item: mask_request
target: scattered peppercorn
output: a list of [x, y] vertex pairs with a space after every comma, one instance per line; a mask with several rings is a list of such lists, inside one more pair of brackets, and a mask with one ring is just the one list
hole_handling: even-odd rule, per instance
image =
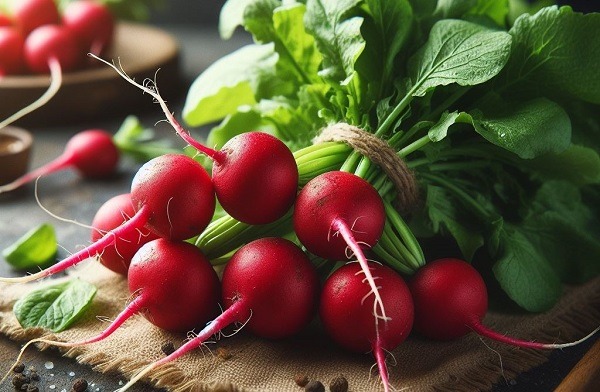
[[82, 378], [79, 378], [75, 380], [72, 386], [72, 391], [75, 392], [83, 392], [87, 389], [88, 385], [88, 384], [86, 380]]
[[32, 381], [39, 381], [40, 379], [40, 377], [38, 373], [34, 370], [32, 370], [29, 375]]
[[22, 363], [18, 363], [20, 364], [15, 365], [12, 370], [16, 373], [23, 373], [23, 372], [25, 369], [25, 365]]
[[305, 392], [325, 392], [325, 388], [323, 384], [319, 381], [310, 381], [305, 387]]
[[218, 358], [220, 358], [222, 360], [227, 360], [231, 358], [232, 356], [230, 350], [225, 347], [218, 347], [216, 351]]
[[174, 344], [172, 342], [168, 341], [169, 342], [165, 342], [161, 347], [162, 352], [167, 356], [173, 353], [175, 350]]
[[39, 388], [37, 386], [29, 384], [26, 390], [26, 392], [39, 392]]
[[307, 375], [301, 374], [297, 374], [294, 378], [296, 384], [300, 387], [304, 387], [309, 383], [309, 379]]
[[28, 384], [30, 381], [29, 377], [21, 373], [17, 373], [12, 379], [12, 383], [13, 385], [16, 389], [20, 389], [24, 384]]
[[339, 375], [332, 380], [330, 384], [330, 392], [347, 392], [348, 390], [348, 382], [346, 378], [342, 375]]

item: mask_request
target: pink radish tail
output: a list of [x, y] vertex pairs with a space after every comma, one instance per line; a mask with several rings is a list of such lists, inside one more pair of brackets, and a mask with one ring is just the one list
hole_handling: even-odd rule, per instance
[[489, 328], [483, 325], [480, 321], [476, 320], [470, 326], [477, 334], [499, 342], [522, 348], [541, 349], [561, 349], [574, 346], [583, 342], [591, 337], [600, 330], [600, 326], [581, 339], [571, 342], [559, 344], [557, 343], [545, 343], [523, 340], [504, 335]]
[[[22, 348], [17, 358], [9, 370], [11, 369], [20, 362], [27, 348], [31, 345], [37, 343], [42, 343], [53, 346], [69, 348], [90, 344], [103, 340], [109, 336], [127, 320], [142, 309], [144, 305], [144, 299], [143, 295], [139, 295], [132, 301], [126, 307], [111, 323], [105, 330], [96, 336], [86, 340], [77, 342], [65, 342], [57, 341], [41, 338], [33, 339], [27, 342]], [[5, 380], [8, 374], [0, 381], [0, 385]]]
[[10, 183], [0, 186], [0, 193], [2, 193], [14, 190], [44, 175], [52, 173], [66, 168], [72, 165], [72, 154], [67, 154], [63, 153], [62, 155], [42, 166], [18, 178]]
[[225, 154], [220, 151], [210, 148], [200, 143], [193, 138], [188, 131], [184, 129], [181, 125], [175, 118], [173, 114], [169, 109], [165, 101], [159, 93], [156, 83], [152, 81], [145, 81], [143, 85], [136, 82], [125, 72], [121, 66], [117, 67], [116, 65], [98, 57], [93, 54], [88, 54], [92, 57], [100, 61], [114, 69], [121, 77], [131, 84], [152, 96], [160, 106], [168, 121], [182, 139], [187, 143], [219, 164], [223, 162]]
[[375, 358], [379, 373], [385, 392], [389, 392], [390, 390], [389, 379], [389, 375], [387, 366], [386, 362], [385, 353], [382, 347], [379, 337], [373, 344], [373, 354]]
[[120, 237], [134, 230], [142, 228], [148, 222], [149, 212], [147, 207], [143, 206], [132, 218], [120, 226], [107, 233], [101, 238], [86, 248], [79, 251], [48, 268], [33, 274], [22, 277], [10, 278], [0, 278], [0, 282], [9, 283], [23, 283], [40, 279], [63, 271], [70, 267], [75, 265], [82, 261], [94, 256], [115, 242], [116, 238]]
[[[340, 233], [358, 260], [367, 281], [371, 289], [369, 295], [373, 294], [375, 298], [374, 301], [374, 316], [378, 319], [388, 320], [385, 311], [384, 304], [379, 292], [379, 288], [376, 284], [363, 251], [353, 235], [351, 230], [346, 221], [341, 218], [335, 218], [332, 224], [332, 228]], [[379, 312], [378, 314], [377, 308], [379, 308]]]
[[56, 57], [53, 57], [48, 60], [51, 81], [47, 90], [35, 101], [6, 119], [0, 122], [0, 129], [1, 129], [43, 106], [55, 96], [62, 84], [62, 69], [60, 63]]
[[240, 321], [240, 315], [246, 308], [245, 301], [240, 300], [235, 302], [219, 316], [207, 324], [205, 328], [198, 333], [194, 338], [188, 341], [171, 354], [157, 361], [152, 363], [135, 375], [130, 381], [116, 392], [123, 392], [127, 390], [143, 377], [154, 369], [177, 359], [192, 350], [202, 345], [207, 339], [220, 331], [227, 326]]

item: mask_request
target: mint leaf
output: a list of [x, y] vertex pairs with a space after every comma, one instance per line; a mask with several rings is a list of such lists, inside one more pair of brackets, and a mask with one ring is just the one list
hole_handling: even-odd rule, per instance
[[526, 310], [533, 312], [541, 312], [550, 309], [556, 302], [562, 293], [562, 288], [559, 278], [548, 262], [544, 254], [518, 228], [505, 223], [500, 233], [498, 252], [496, 256], [496, 261], [492, 268], [494, 274], [501, 287], [513, 301]]
[[360, 4], [361, 0], [341, 0], [337, 1], [315, 0], [308, 0], [304, 21], [307, 31], [314, 36], [317, 46], [323, 57], [322, 69], [319, 73], [322, 77], [337, 84], [341, 83], [353, 74], [355, 70], [355, 63], [366, 45], [360, 31], [363, 19], [356, 16], [350, 16], [351, 12]]
[[550, 153], [559, 153], [567, 149], [571, 142], [571, 127], [570, 120], [566, 112], [557, 104], [545, 98], [537, 98], [526, 102], [508, 101], [495, 97], [483, 107], [472, 112], [472, 122], [476, 131], [490, 142], [516, 154], [521, 158], [528, 159]]
[[534, 15], [523, 15], [517, 19], [509, 32], [513, 37], [513, 50], [502, 79], [501, 88], [514, 93], [518, 90], [534, 95], [541, 94], [558, 99], [576, 98], [593, 103], [600, 103], [600, 77], [597, 71], [600, 60], [600, 13], [585, 14], [573, 12], [570, 7], [546, 7]]
[[20, 299], [14, 304], [13, 311], [17, 319], [23, 328], [40, 327], [47, 328], [54, 332], [59, 332], [66, 329], [79, 318], [81, 317], [90, 305], [97, 291], [95, 286], [89, 283], [76, 279], [42, 288], [33, 291]]
[[411, 91], [413, 96], [422, 96], [435, 87], [456, 83], [462, 86], [470, 86], [482, 83], [497, 75], [502, 69], [506, 63], [510, 54], [511, 36], [505, 32], [490, 30], [476, 24], [460, 20], [441, 20], [432, 27], [428, 41], [409, 61], [409, 73], [413, 85]]
[[28, 269], [42, 266], [54, 261], [57, 253], [57, 242], [54, 227], [48, 224], [43, 224], [30, 230], [10, 246], [3, 250], [2, 254], [6, 261], [13, 267], [17, 269]]
[[218, 60], [197, 77], [189, 89], [183, 111], [184, 120], [190, 125], [198, 126], [222, 119], [227, 115], [235, 112], [240, 105], [251, 105], [257, 102], [257, 97], [266, 85], [280, 83], [274, 76], [278, 56], [274, 51], [274, 44], [258, 45], [253, 44], [245, 46]]

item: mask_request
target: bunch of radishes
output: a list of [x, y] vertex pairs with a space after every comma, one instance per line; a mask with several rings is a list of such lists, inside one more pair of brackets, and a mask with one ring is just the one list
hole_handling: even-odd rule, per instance
[[[349, 172], [331, 171], [315, 177], [298, 192], [298, 170], [292, 153], [279, 139], [262, 132], [249, 132], [236, 136], [220, 150], [212, 150], [196, 142], [169, 114], [169, 119], [183, 139], [214, 160], [212, 176], [195, 160], [185, 155], [167, 154], [151, 160], [142, 166], [133, 179], [130, 193], [113, 198], [100, 208], [94, 220], [93, 244], [48, 269], [24, 278], [1, 279], [8, 282], [31, 280], [51, 275], [96, 254], [107, 268], [127, 276], [132, 301], [101, 334], [81, 342], [54, 342], [43, 339], [32, 340], [68, 347], [93, 343], [106, 338], [133, 314], [141, 313], [156, 326], [171, 331], [186, 331], [206, 325], [196, 336], [170, 355], [152, 364], [134, 376], [123, 391], [149, 372], [197, 347], [232, 323], [240, 323], [257, 336], [274, 339], [288, 337], [300, 331], [318, 314], [324, 328], [332, 339], [349, 350], [362, 353], [372, 352], [376, 360], [385, 392], [390, 388], [386, 363], [386, 352], [395, 349], [414, 329], [422, 335], [438, 339], [456, 339], [472, 330], [496, 339], [500, 337], [480, 324], [487, 309], [487, 292], [482, 279], [476, 270], [464, 261], [450, 259], [428, 263], [406, 284], [402, 276], [390, 268], [368, 260], [363, 252], [377, 243], [385, 225], [385, 213], [382, 199], [368, 182]], [[248, 224], [266, 224], [280, 218], [292, 208], [294, 228], [299, 244], [282, 238], [264, 237], [238, 248], [228, 262], [220, 282], [210, 262], [198, 248], [184, 241], [200, 234], [212, 219], [217, 199], [229, 214]], [[329, 275], [322, 286], [307, 251], [332, 261], [358, 259], [358, 263], [348, 263]], [[523, 347], [557, 348], [565, 345], [535, 343], [505, 338], [505, 342]], [[225, 310], [217, 316], [220, 304]]]
[[20, 0], [14, 2], [9, 14], [0, 14], [0, 76], [34, 73], [39, 74], [47, 73], [54, 67], [66, 72], [82, 68], [89, 64], [86, 60], [87, 53], [102, 54], [112, 43], [115, 24], [113, 16], [106, 6], [93, 0], [81, 0], [71, 2], [60, 12], [54, 0]]

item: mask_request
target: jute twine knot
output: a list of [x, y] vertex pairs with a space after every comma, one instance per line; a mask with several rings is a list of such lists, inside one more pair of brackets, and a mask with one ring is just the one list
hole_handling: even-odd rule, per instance
[[419, 202], [419, 188], [414, 174], [408, 167], [402, 158], [397, 155], [396, 151], [392, 148], [383, 140], [371, 133], [363, 130], [355, 126], [344, 123], [337, 123], [324, 128], [318, 136], [313, 140], [314, 144], [331, 141], [344, 142], [379, 166], [386, 174], [393, 183], [397, 191], [397, 203], [396, 208], [403, 213], [414, 211]]

